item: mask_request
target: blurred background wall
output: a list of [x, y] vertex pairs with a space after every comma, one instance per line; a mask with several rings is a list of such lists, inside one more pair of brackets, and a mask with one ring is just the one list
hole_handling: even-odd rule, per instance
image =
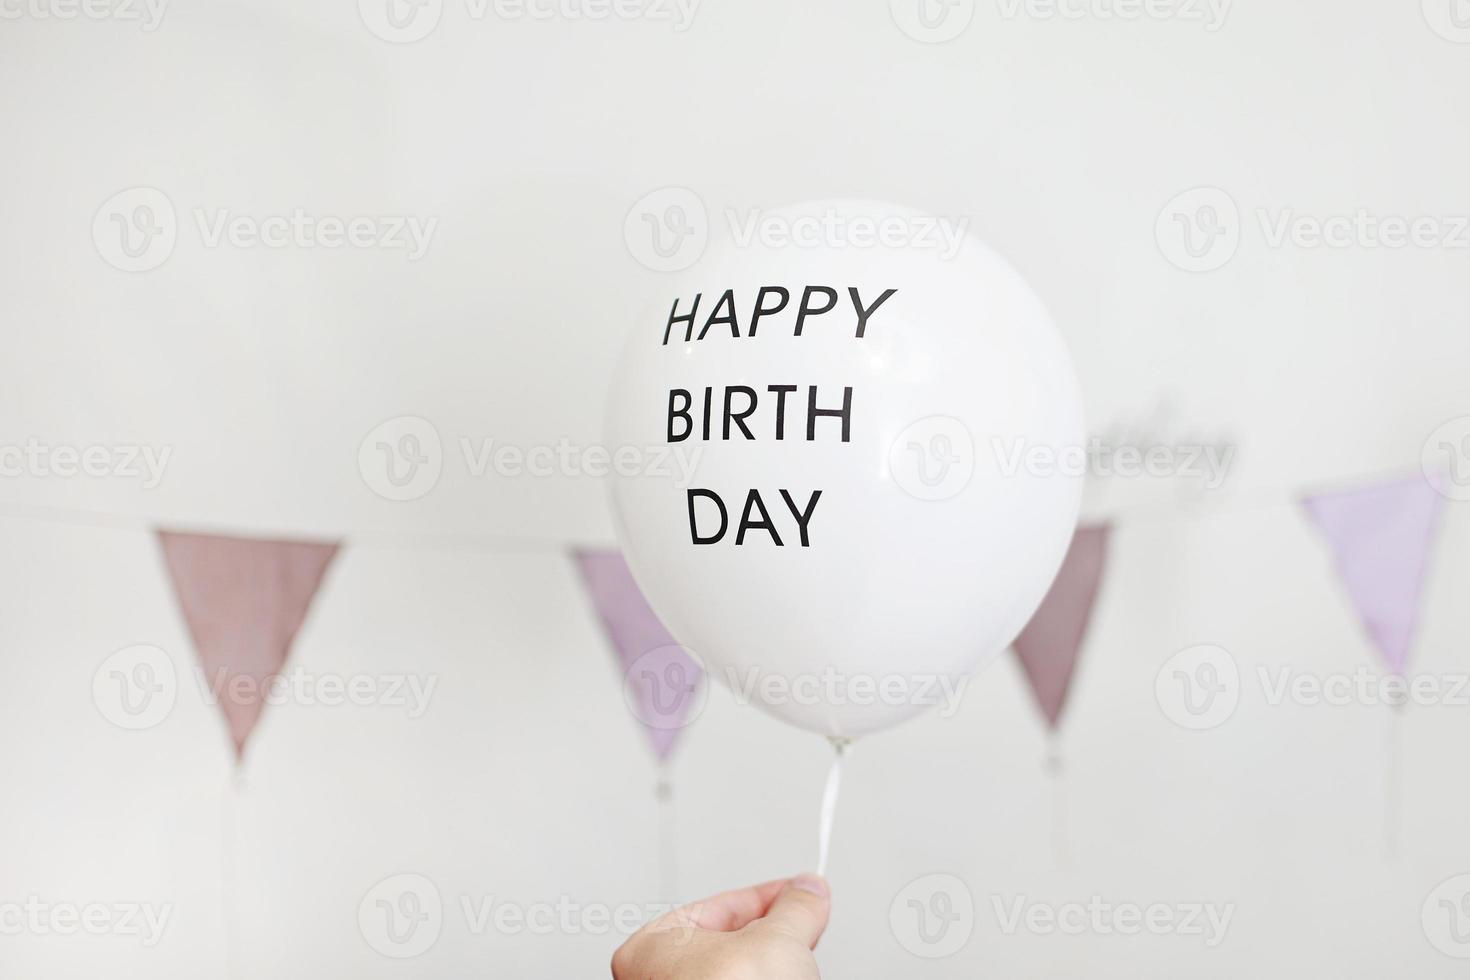
[[[671, 203], [695, 219], [685, 258], [750, 216], [810, 197], [893, 199], [964, 224], [1011, 260], [1044, 298], [1073, 349], [1095, 433], [1235, 448], [1227, 481], [1209, 490], [1186, 478], [1095, 480], [1084, 516], [1117, 524], [1108, 573], [1057, 745], [1049, 747], [1018, 670], [1007, 657], [982, 674], [951, 718], [932, 714], [854, 749], [830, 868], [838, 907], [820, 957], [829, 976], [1285, 976], [1316, 967], [1343, 976], [1456, 976], [1464, 968], [1425, 933], [1439, 883], [1470, 870], [1462, 760], [1470, 707], [1270, 704], [1258, 668], [1318, 675], [1377, 667], [1295, 494], [1419, 468], [1442, 426], [1466, 415], [1466, 117], [1470, 16], [1446, 2], [1014, 3], [642, 3], [598, 19], [593, 5], [211, 2], [69, 7], [60, 0], [6, 6], [0, 57], [3, 442], [168, 451], [161, 479], [13, 471], [0, 480], [5, 684], [0, 685], [0, 902], [169, 904], [172, 918], [155, 946], [113, 936], [0, 935], [0, 966], [12, 975], [597, 976], [619, 938], [586, 922], [545, 934], [488, 925], [465, 912], [494, 905], [646, 906], [809, 867], [827, 747], [713, 691], [672, 762], [674, 826], [660, 829], [656, 769], [565, 551], [612, 541], [599, 479], [474, 471], [476, 449], [597, 444], [603, 395], [623, 333], [664, 279], [643, 218], [670, 231]], [[219, 714], [187, 676], [193, 655], [149, 528], [344, 539], [291, 661], [318, 674], [411, 675], [437, 683], [426, 710], [291, 703], [269, 707], [238, 777]], [[1053, 934], [1004, 924], [1018, 900], [1052, 906], [1110, 902], [1231, 908], [1223, 942], [1196, 935]], [[1448, 502], [1413, 663], [1442, 678], [1466, 672], [1466, 511]], [[93, 674], [112, 652], [142, 642], [164, 649], [186, 680], [167, 719], [138, 733], [109, 724], [93, 698]], [[1159, 703], [1154, 679], [1170, 655], [1203, 642], [1228, 649], [1242, 675], [1235, 715], [1209, 731], [1185, 731]], [[402, 873], [429, 879], [444, 904], [434, 945], [407, 962], [379, 955], [358, 919], [376, 883]], [[936, 960], [891, 917], [916, 878], [954, 875], [974, 898], [967, 943]], [[396, 500], [358, 451], [370, 433], [424, 419], [436, 480], [413, 500]], [[366, 247], [255, 244], [211, 231], [294, 214], [372, 220]], [[1428, 218], [1424, 243], [1392, 246], [1381, 223]], [[662, 894], [660, 846], [677, 841], [677, 896]], [[1312, 237], [1343, 218], [1353, 226], [1341, 245]], [[1385, 772], [1400, 773], [1400, 805], [1385, 807]], [[1387, 854], [1384, 822], [1397, 812], [1397, 854]], [[395, 248], [396, 221], [426, 237]]]

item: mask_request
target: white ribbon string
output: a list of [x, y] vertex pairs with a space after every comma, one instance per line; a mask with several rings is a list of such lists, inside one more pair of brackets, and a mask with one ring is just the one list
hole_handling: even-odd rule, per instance
[[819, 820], [819, 851], [816, 873], [825, 877], [828, 860], [836, 807], [839, 794], [844, 757], [848, 743], [847, 739], [831, 738], [835, 753], [835, 757], [828, 775], [823, 795]]

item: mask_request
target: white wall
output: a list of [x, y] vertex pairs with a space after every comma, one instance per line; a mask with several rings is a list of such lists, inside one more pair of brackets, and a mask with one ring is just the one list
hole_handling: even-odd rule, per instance
[[[1460, 975], [1424, 937], [1420, 909], [1437, 882], [1469, 870], [1464, 707], [1412, 709], [1403, 720], [1400, 856], [1382, 851], [1387, 708], [1266, 706], [1255, 667], [1347, 672], [1373, 663], [1317, 540], [1288, 500], [1290, 488], [1416, 467], [1429, 433], [1467, 408], [1464, 250], [1271, 247], [1256, 211], [1449, 217], [1470, 212], [1462, 175], [1470, 141], [1458, 95], [1470, 79], [1470, 48], [1439, 37], [1413, 3], [1237, 0], [1216, 32], [1186, 21], [1045, 20], [981, 2], [968, 29], [944, 45], [909, 39], [884, 3], [703, 0], [687, 32], [659, 22], [474, 19], [460, 0], [446, 0], [439, 29], [415, 45], [382, 43], [349, 4], [172, 2], [156, 32], [118, 21], [9, 20], [0, 36], [1, 324], [0, 442], [168, 447], [164, 482], [23, 475], [0, 478], [0, 651], [11, 682], [0, 686], [0, 901], [171, 903], [175, 916], [156, 948], [117, 937], [0, 936], [6, 975], [234, 975], [327, 976], [597, 975], [616, 941], [609, 936], [470, 934], [458, 898], [617, 904], [659, 902], [654, 766], [619, 697], [618, 678], [560, 547], [611, 539], [598, 480], [469, 475], [458, 438], [537, 445], [598, 440], [602, 392], [624, 329], [660, 278], [629, 254], [622, 223], [636, 200], [665, 185], [695, 189], [711, 216], [819, 196], [870, 195], [965, 219], [1034, 283], [1070, 340], [1099, 432], [1172, 402], [1169, 437], [1198, 432], [1239, 446], [1225, 490], [1175, 505], [1173, 486], [1101, 486], [1089, 510], [1124, 520], [1062, 738], [1065, 776], [1053, 785], [1041, 769], [1047, 748], [1017, 672], [1007, 660], [984, 673], [954, 718], [929, 717], [856, 747], [841, 808], [832, 871], [838, 910], [821, 954], [828, 976], [1115, 976]], [[191, 657], [147, 523], [348, 537], [299, 645], [295, 662], [315, 672], [434, 675], [440, 684], [426, 714], [289, 704], [269, 710], [235, 792], [222, 726], [190, 681], [164, 724], [133, 734], [106, 723], [91, 700], [92, 675], [106, 655], [135, 642], [157, 643], [186, 671]], [[826, 748], [714, 691], [675, 761], [681, 894], [690, 896], [811, 865]], [[204, 248], [190, 212], [283, 213], [299, 206], [320, 214], [400, 213], [439, 219], [429, 254]], [[1191, 937], [1003, 935], [991, 903], [1031, 900], [1233, 904], [1234, 920], [1218, 948]], [[1209, 733], [1182, 732], [1157, 707], [1154, 674], [1175, 650], [1209, 641], [1229, 648], [1247, 678], [1236, 717]], [[357, 905], [375, 881], [402, 871], [430, 877], [450, 907], [439, 942], [418, 961], [378, 957], [357, 930]], [[165, 190], [181, 218], [178, 247], [160, 269], [127, 275], [101, 261], [88, 230], [103, 201], [138, 184]], [[359, 441], [380, 421], [403, 414], [429, 418], [444, 441], [443, 478], [423, 500], [395, 504], [374, 495], [356, 466]], [[910, 880], [936, 871], [960, 876], [977, 900], [976, 935], [949, 960], [910, 955], [889, 927], [889, 908]], [[1226, 190], [1244, 218], [1238, 254], [1219, 271], [1187, 274], [1166, 260], [1154, 224], [1174, 195], [1205, 184]], [[1465, 504], [1450, 504], [1415, 663], [1441, 675], [1465, 669]]]

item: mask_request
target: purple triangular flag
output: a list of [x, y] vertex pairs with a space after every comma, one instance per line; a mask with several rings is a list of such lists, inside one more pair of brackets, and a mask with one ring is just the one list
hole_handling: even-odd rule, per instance
[[[703, 678], [701, 668], [673, 639], [646, 601], [620, 553], [615, 550], [575, 551], [574, 557], [585, 586], [625, 675], [625, 696], [635, 699], [634, 711], [647, 734], [657, 759], [662, 763], [669, 757], [698, 700], [694, 695]], [[639, 677], [626, 676], [637, 664]], [[666, 685], [665, 678], [677, 678], [675, 686]]]
[[1443, 499], [1440, 493], [1421, 476], [1345, 491], [1313, 495], [1303, 500], [1305, 509], [1330, 542], [1339, 576], [1380, 656], [1394, 673], [1404, 673], [1419, 619], [1420, 602]]
[[1017, 638], [1013, 645], [1038, 705], [1050, 729], [1057, 729], [1104, 570], [1110, 528], [1106, 525], [1077, 528], [1061, 567], [1050, 589], [1030, 621]]
[[337, 544], [247, 539], [159, 531], [158, 536], [173, 585], [209, 688], [223, 712], [239, 762], [246, 743], [262, 713], [271, 680], [280, 672], [337, 548]]

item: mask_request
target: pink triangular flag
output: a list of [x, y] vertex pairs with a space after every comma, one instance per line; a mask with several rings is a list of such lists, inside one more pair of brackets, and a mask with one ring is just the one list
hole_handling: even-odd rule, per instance
[[247, 539], [159, 531], [158, 535], [172, 582], [208, 685], [225, 716], [238, 760], [261, 714], [270, 681], [281, 671], [327, 568], [338, 548], [337, 544]]
[[1420, 602], [1444, 497], [1422, 476], [1352, 490], [1309, 496], [1302, 501], [1308, 513], [1329, 540], [1341, 580], [1380, 656], [1394, 673], [1404, 673], [1420, 615]]
[[1052, 586], [1030, 621], [1013, 644], [1038, 706], [1051, 729], [1057, 727], [1068, 693], [1077, 660], [1098, 591], [1104, 567], [1110, 527], [1103, 525], [1078, 528]]
[[640, 677], [627, 678], [626, 688], [637, 701], [636, 712], [659, 762], [667, 761], [697, 701], [697, 687], [703, 678], [701, 668], [673, 639], [646, 601], [620, 553], [614, 550], [575, 551], [574, 557], [585, 586], [625, 674], [638, 664]]

